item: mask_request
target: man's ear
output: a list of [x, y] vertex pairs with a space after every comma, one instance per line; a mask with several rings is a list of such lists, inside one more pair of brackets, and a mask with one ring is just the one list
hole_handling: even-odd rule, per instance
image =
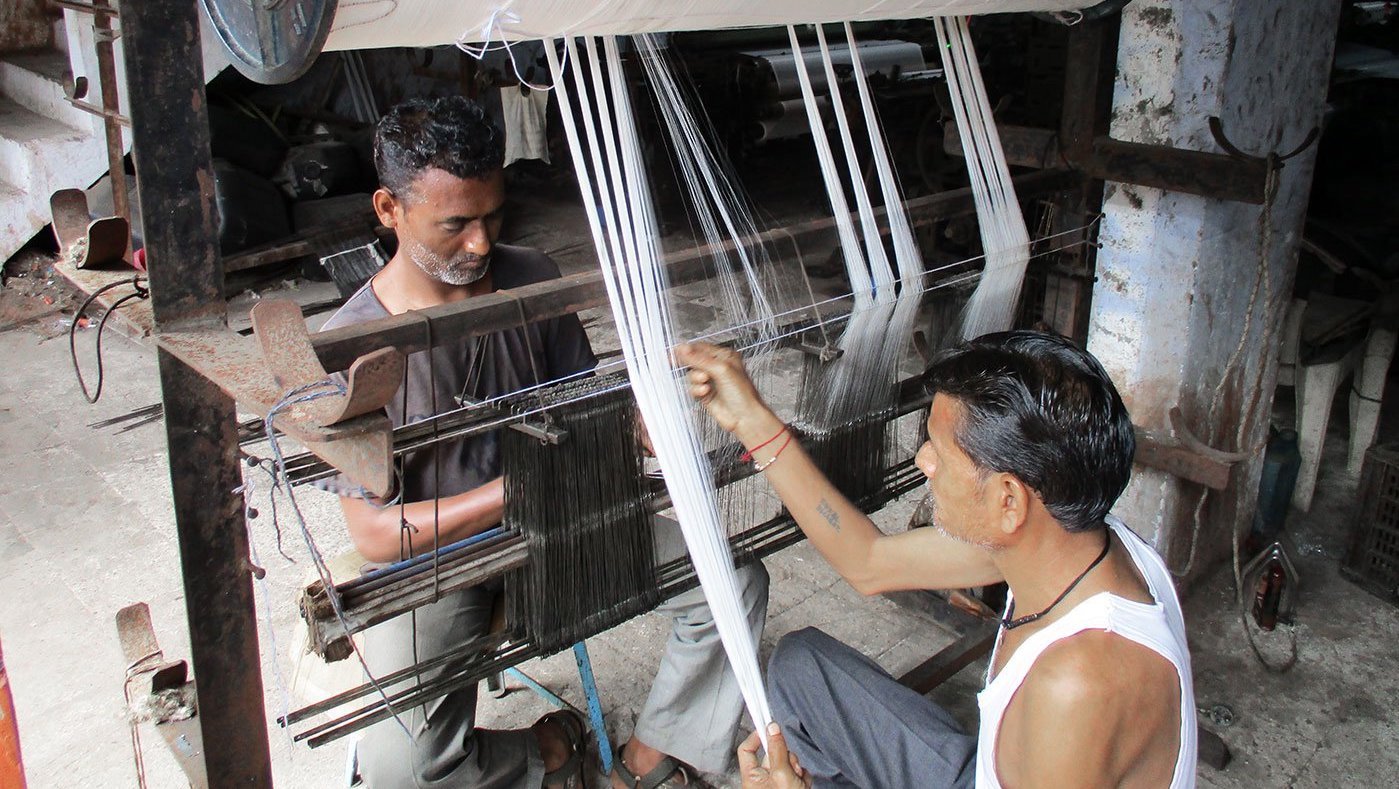
[[1002, 472], [993, 476], [992, 486], [994, 514], [997, 520], [997, 526], [1005, 535], [1012, 535], [1019, 531], [1027, 521], [1034, 502], [1034, 492], [1014, 475]]
[[384, 226], [390, 228], [396, 228], [400, 217], [400, 202], [388, 189], [380, 187], [372, 194], [372, 205], [379, 221]]

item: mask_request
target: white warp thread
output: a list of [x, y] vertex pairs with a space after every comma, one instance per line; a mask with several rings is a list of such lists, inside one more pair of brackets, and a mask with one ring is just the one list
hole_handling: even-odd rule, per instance
[[962, 323], [961, 338], [966, 339], [1011, 328], [1029, 255], [1029, 236], [1015, 192], [973, 46], [967, 21], [963, 18], [938, 18], [934, 22], [973, 194], [986, 263], [979, 284], [969, 300]]
[[[806, 401], [816, 409], [802, 414], [816, 428], [832, 428], [866, 419], [892, 404], [897, 366], [907, 345], [922, 293], [923, 259], [912, 234], [895, 173], [877, 117], [852, 27], [845, 25], [849, 60], [857, 87], [869, 148], [887, 218], [898, 275], [896, 279], [880, 230], [869, 189], [862, 174], [855, 139], [839, 88], [822, 97], [830, 102], [844, 156], [844, 168], [838, 167], [831, 149], [805, 56], [795, 57], [796, 70], [821, 171], [835, 219], [846, 272], [852, 289], [853, 311], [837, 346], [844, 352], [823, 370], [820, 395]], [[814, 27], [826, 85], [837, 85], [833, 55], [822, 25]], [[844, 196], [847, 186], [854, 196], [862, 232], [856, 234]], [[802, 52], [795, 26], [787, 27], [792, 51]]]
[[[581, 190], [591, 207], [587, 214], [632, 387], [648, 430], [695, 568], [753, 724], [766, 740], [766, 726], [771, 720], [756, 651], [738, 590], [733, 561], [719, 513], [712, 473], [703, 450], [683, 372], [673, 367], [669, 350], [676, 338], [665, 294], [668, 285], [659, 242], [659, 233], [615, 38], [604, 38], [602, 57], [593, 39], [585, 39], [587, 70], [592, 78], [591, 94], [583, 79], [583, 61], [572, 38], [564, 41], [572, 62], [573, 91], [568, 89], [552, 40], [545, 48]], [[572, 104], [578, 102], [583, 129], [579, 130]]]

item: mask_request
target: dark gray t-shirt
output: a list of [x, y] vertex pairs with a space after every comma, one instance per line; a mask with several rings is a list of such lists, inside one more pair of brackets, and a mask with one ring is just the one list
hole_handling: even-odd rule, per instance
[[[541, 383], [593, 369], [598, 364], [577, 315], [568, 315], [476, 337], [463, 338], [412, 354], [407, 359], [405, 418], [405, 387], [400, 389], [385, 408], [394, 427], [425, 420], [434, 414], [434, 389], [436, 414], [455, 409], [460, 396], [483, 400], [507, 394], [535, 384], [536, 369]], [[501, 475], [497, 434], [493, 432], [473, 437], [439, 443], [436, 470], [431, 446], [400, 457], [405, 501], [415, 502], [469, 491]], [[492, 251], [491, 270], [495, 289], [508, 289], [560, 277], [557, 264], [536, 250], [497, 244]], [[389, 313], [375, 295], [369, 282], [353, 295], [321, 329], [325, 330], [387, 317]], [[360, 488], [341, 475], [318, 482], [318, 486], [344, 496], [360, 495]]]

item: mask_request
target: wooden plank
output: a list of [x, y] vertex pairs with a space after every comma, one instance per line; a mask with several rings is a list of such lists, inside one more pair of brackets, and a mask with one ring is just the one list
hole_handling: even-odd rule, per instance
[[926, 694], [949, 679], [972, 662], [989, 653], [994, 645], [999, 623], [995, 620], [988, 620], [968, 630], [957, 640], [899, 678], [899, 682], [921, 694]]
[[[1058, 133], [1047, 129], [1002, 125], [998, 129], [1008, 163], [1015, 166], [1041, 168], [1071, 165], [1092, 178], [1261, 205], [1267, 164], [1261, 159], [1242, 160], [1222, 154], [1119, 141], [1104, 136], [1093, 140], [1087, 152], [1080, 154], [1061, 148]], [[945, 125], [944, 146], [948, 154], [961, 155], [961, 141], [954, 122]]]

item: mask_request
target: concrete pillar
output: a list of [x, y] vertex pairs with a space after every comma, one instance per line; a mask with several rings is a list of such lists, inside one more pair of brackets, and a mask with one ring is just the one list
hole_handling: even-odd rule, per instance
[[[1088, 344], [1118, 384], [1137, 425], [1166, 431], [1171, 407], [1180, 406], [1187, 426], [1207, 444], [1228, 451], [1257, 448], [1264, 444], [1276, 375], [1276, 351], [1282, 318], [1292, 287], [1298, 244], [1313, 170], [1314, 147], [1284, 167], [1265, 240], [1260, 207], [1115, 183], [1107, 185]], [[1321, 122], [1340, 4], [1332, 0], [1189, 0], [1137, 0], [1126, 7], [1122, 21], [1111, 131], [1113, 138], [1222, 153], [1208, 130], [1208, 116], [1219, 116], [1230, 139], [1247, 153], [1288, 152]], [[1155, 544], [1175, 571], [1192, 577], [1229, 552], [1230, 528], [1247, 528], [1256, 502], [1262, 450], [1252, 461], [1236, 465], [1228, 491], [1205, 494], [1207, 489], [1140, 466], [1115, 511], [1136, 531]]]

